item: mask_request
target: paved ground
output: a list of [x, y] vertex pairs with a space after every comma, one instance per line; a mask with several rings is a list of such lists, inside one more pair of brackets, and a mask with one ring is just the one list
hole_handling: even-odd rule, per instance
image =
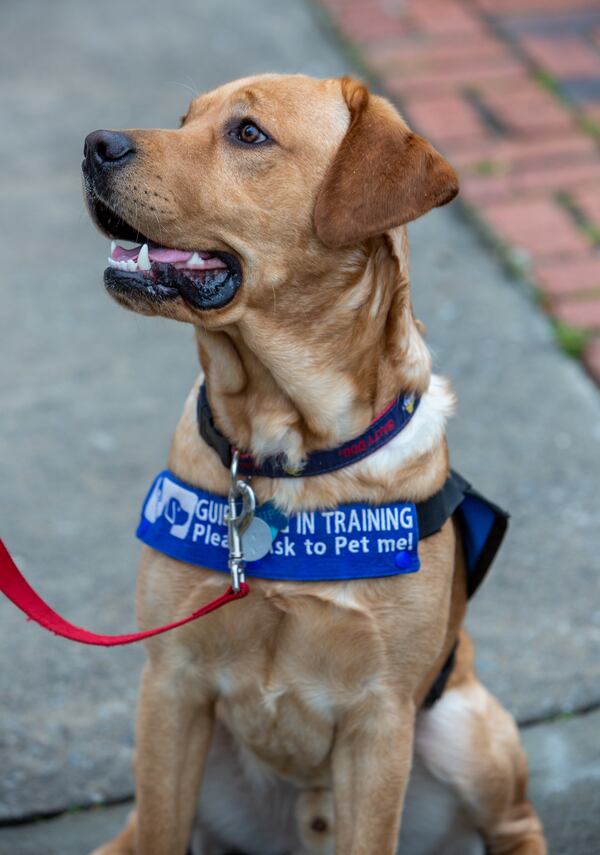
[[[600, 804], [600, 758], [597, 735], [600, 728], [600, 712], [576, 720], [536, 726], [523, 731], [523, 738], [530, 760], [532, 794], [539, 809], [551, 846], [551, 855], [596, 855], [598, 847]], [[56, 819], [0, 830], [0, 855], [83, 855], [118, 832], [131, 807], [131, 803], [68, 813]]]
[[416, 126], [450, 156], [461, 171], [463, 194], [485, 229], [526, 272], [550, 314], [560, 322], [563, 341], [580, 352], [591, 374], [600, 382], [600, 8], [597, 0], [321, 0], [346, 38], [359, 47], [362, 60], [378, 75], [389, 94], [399, 101]]
[[[108, 0], [100, 7], [69, 0], [35, 4], [35, 27], [30, 5], [11, 0], [3, 5], [4, 48], [0, 54], [0, 100], [5, 121], [0, 142], [0, 177], [6, 202], [0, 213], [0, 231], [5, 242], [1, 279], [5, 310], [0, 318], [0, 338], [5, 348], [0, 373], [3, 412], [0, 454], [2, 534], [22, 568], [51, 603], [76, 622], [98, 630], [123, 631], [133, 626], [133, 594], [137, 546], [132, 535], [141, 498], [165, 456], [169, 437], [196, 366], [190, 330], [125, 313], [107, 299], [100, 284], [106, 247], [83, 214], [78, 173], [83, 136], [94, 127], [175, 124], [193, 87], [201, 89], [254, 70], [297, 70], [324, 76], [350, 68], [317, 13], [303, 2], [209, 0], [124, 5]], [[510, 540], [471, 617], [483, 677], [523, 722], [600, 703], [600, 620], [597, 569], [600, 540], [595, 511], [600, 441], [600, 403], [597, 392], [580, 368], [557, 351], [548, 325], [525, 293], [502, 274], [455, 207], [429, 216], [413, 228], [413, 285], [419, 315], [427, 322], [438, 366], [455, 378], [462, 406], [450, 433], [455, 464], [514, 513]], [[26, 623], [8, 603], [0, 602], [0, 641], [4, 656], [0, 673], [0, 820], [7, 822], [129, 795], [133, 711], [141, 651], [79, 648]], [[578, 716], [566, 723], [576, 740], [587, 740], [579, 754], [563, 743], [557, 724], [531, 730], [539, 798], [557, 841], [565, 839], [559, 825], [572, 829], [580, 841], [554, 851], [591, 854], [587, 841], [600, 837], [599, 811], [587, 811], [589, 792], [600, 769], [600, 748], [586, 735], [597, 719]], [[88, 812], [63, 821], [60, 848], [38, 847], [55, 826], [22, 825], [0, 831], [0, 853], [85, 852], [89, 841], [104, 836], [105, 813]]]

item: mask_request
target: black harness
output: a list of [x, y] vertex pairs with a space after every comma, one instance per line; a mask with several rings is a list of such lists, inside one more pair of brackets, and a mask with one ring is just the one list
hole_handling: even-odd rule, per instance
[[[420, 540], [429, 537], [440, 531], [446, 522], [453, 516], [458, 526], [464, 551], [467, 574], [467, 596], [472, 597], [484, 579], [501, 544], [507, 529], [509, 514], [480, 494], [460, 475], [452, 470], [441, 489], [426, 500], [416, 503], [419, 533]], [[233, 450], [229, 441], [216, 426], [208, 400], [205, 387], [201, 385], [198, 396], [197, 415], [200, 435], [209, 446], [215, 450], [224, 466], [230, 468]], [[452, 671], [456, 653], [455, 645], [438, 676], [432, 685], [422, 706], [429, 708], [440, 698]], [[268, 477], [303, 477], [303, 472], [290, 472], [285, 470], [279, 461], [265, 462], [262, 471], [249, 458], [248, 471]], [[375, 421], [379, 424], [384, 424], [387, 411]], [[330, 459], [335, 451], [318, 453]], [[320, 474], [314, 466], [309, 475]], [[345, 465], [353, 463], [355, 459], [348, 459]]]

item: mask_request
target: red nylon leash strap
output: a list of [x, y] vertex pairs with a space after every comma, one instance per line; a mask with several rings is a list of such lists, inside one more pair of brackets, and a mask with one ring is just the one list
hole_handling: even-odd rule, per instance
[[188, 623], [216, 610], [229, 603], [247, 596], [249, 592], [248, 584], [241, 583], [239, 592], [234, 592], [231, 587], [221, 596], [203, 606], [185, 618], [163, 626], [144, 631], [122, 635], [109, 635], [97, 634], [71, 624], [54, 611], [33, 589], [20, 572], [4, 544], [0, 538], [0, 590], [28, 617], [55, 634], [80, 643], [108, 647], [133, 643], [168, 631]]

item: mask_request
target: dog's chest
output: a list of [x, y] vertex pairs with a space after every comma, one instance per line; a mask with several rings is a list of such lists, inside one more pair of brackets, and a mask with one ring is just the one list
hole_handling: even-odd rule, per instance
[[379, 689], [380, 653], [377, 636], [363, 631], [361, 650], [356, 652], [357, 617], [348, 613], [340, 613], [321, 604], [305, 603], [303, 608], [312, 614], [299, 614], [294, 610], [281, 613], [276, 627], [253, 639], [253, 643], [233, 647], [235, 653], [213, 673], [219, 700], [219, 712], [237, 742], [281, 775], [299, 782], [327, 779], [328, 762], [337, 723], [355, 704], [375, 702]]
[[329, 754], [333, 738], [335, 718], [332, 689], [325, 685], [284, 686], [276, 673], [268, 682], [259, 678], [252, 681], [240, 681], [233, 685], [229, 693], [225, 684], [219, 705], [220, 713], [236, 741], [247, 750], [281, 774], [295, 780], [314, 779], [324, 765]]

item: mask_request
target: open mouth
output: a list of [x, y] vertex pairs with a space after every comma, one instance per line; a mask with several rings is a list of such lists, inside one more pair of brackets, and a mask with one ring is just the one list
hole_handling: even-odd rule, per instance
[[[232, 254], [217, 250], [183, 249], [162, 246], [153, 242], [124, 220], [95, 195], [89, 202], [93, 217], [102, 230], [112, 238], [108, 265], [104, 273], [104, 282], [107, 289], [116, 299], [128, 305], [143, 303], [157, 304], [181, 298], [191, 307], [202, 310], [221, 308], [232, 300], [241, 284], [242, 274], [239, 262]], [[135, 243], [134, 247], [124, 248], [118, 241]]]

